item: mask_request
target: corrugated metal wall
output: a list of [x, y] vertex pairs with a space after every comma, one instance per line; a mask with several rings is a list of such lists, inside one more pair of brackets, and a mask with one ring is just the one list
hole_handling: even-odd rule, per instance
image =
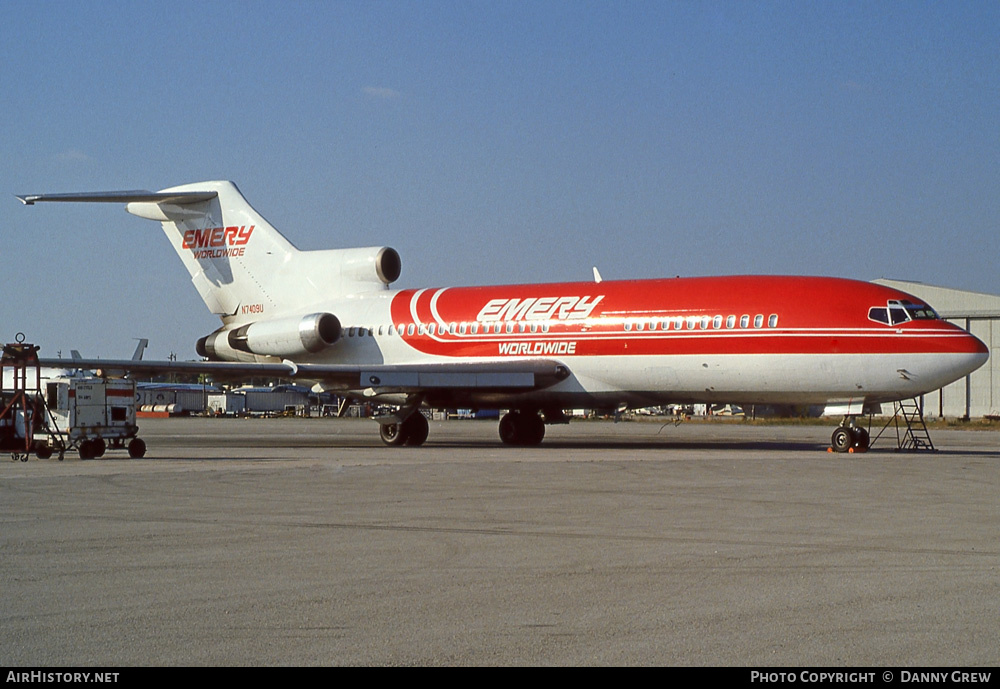
[[925, 396], [925, 415], [939, 417], [963, 417], [978, 418], [986, 416], [1000, 416], [1000, 319], [984, 318], [953, 318], [947, 320], [968, 330], [984, 342], [990, 350], [990, 359], [986, 364], [966, 378], [955, 382], [939, 392]]

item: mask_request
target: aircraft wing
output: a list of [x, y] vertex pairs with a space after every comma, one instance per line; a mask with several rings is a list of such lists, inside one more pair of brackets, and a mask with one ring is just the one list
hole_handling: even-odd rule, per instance
[[426, 393], [450, 390], [484, 392], [524, 392], [547, 388], [568, 377], [570, 372], [562, 363], [550, 360], [520, 360], [496, 362], [375, 365], [295, 363], [287, 360], [280, 363], [255, 363], [200, 361], [145, 361], [130, 359], [40, 359], [40, 366], [94, 370], [100, 375], [158, 375], [170, 372], [211, 376], [215, 380], [234, 380], [242, 378], [266, 376], [321, 384], [328, 390], [342, 390], [346, 392], [364, 392], [368, 395], [391, 393]]

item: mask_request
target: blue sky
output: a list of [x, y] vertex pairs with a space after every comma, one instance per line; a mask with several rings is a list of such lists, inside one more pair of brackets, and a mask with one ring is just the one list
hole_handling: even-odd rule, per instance
[[168, 187], [207, 179], [232, 179], [264, 216], [301, 249], [390, 245], [403, 256], [402, 287], [590, 279], [595, 264], [606, 279], [748, 273], [833, 275], [863, 279], [890, 277], [1000, 294], [997, 242], [1000, 226], [1000, 2], [166, 2], [6, 2], [0, 32], [0, 192], [0, 249], [6, 282], [0, 308], [0, 340], [22, 330], [50, 356], [76, 348], [88, 355], [127, 356], [136, 337], [150, 338], [149, 358], [194, 357], [193, 341], [217, 328], [156, 223], [128, 216], [119, 205], [20, 205], [12, 194]]

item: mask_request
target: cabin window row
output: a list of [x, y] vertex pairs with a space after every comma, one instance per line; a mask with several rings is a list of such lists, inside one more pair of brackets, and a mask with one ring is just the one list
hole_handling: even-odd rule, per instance
[[[507, 321], [490, 324], [470, 323], [451, 323], [446, 325], [428, 324], [406, 324], [379, 326], [377, 335], [430, 335], [481, 334], [548, 333], [551, 328], [547, 322], [538, 323], [514, 322]], [[745, 314], [738, 318], [734, 315], [699, 316], [635, 319], [625, 320], [624, 331], [649, 331], [731, 329], [738, 327], [742, 329], [754, 328], [759, 329], [765, 327], [765, 317], [762, 313], [752, 316]], [[349, 327], [346, 332], [348, 337], [376, 336], [375, 328]], [[778, 323], [778, 314], [772, 314], [766, 318], [767, 328], [776, 328]]]
[[435, 335], [476, 334], [528, 333], [547, 333], [551, 330], [549, 323], [497, 322], [492, 324], [468, 323], [464, 322], [438, 325], [433, 323], [429, 324], [406, 324], [379, 326], [376, 333], [375, 328], [355, 327], [349, 327], [346, 332], [348, 337], [354, 337], [392, 335]]
[[[748, 314], [743, 314], [737, 321], [737, 316], [733, 315], [697, 316], [638, 319], [625, 322], [625, 330], [648, 331], [664, 330], [686, 330], [733, 329], [737, 327], [744, 329], [750, 328], [752, 322], [753, 328], [759, 329], [765, 326], [765, 315], [757, 314], [752, 317]], [[766, 320], [767, 328], [776, 328], [778, 323], [778, 314], [770, 314]]]

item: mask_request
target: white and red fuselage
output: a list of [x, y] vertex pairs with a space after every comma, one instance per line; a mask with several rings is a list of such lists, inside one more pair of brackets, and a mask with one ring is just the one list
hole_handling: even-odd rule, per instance
[[[571, 376], [552, 387], [503, 400], [490, 393], [480, 400], [473, 389], [456, 395], [468, 403], [538, 406], [644, 406], [674, 402], [708, 402], [855, 405], [910, 398], [944, 386], [980, 366], [989, 354], [984, 344], [960, 328], [939, 319], [915, 297], [877, 284], [833, 278], [768, 276], [737, 276], [402, 290], [370, 293], [328, 304], [345, 326], [339, 344], [302, 360], [320, 362], [401, 364], [555, 359], [566, 364]], [[872, 308], [888, 312], [891, 303], [899, 316], [894, 324], [871, 319]]]

